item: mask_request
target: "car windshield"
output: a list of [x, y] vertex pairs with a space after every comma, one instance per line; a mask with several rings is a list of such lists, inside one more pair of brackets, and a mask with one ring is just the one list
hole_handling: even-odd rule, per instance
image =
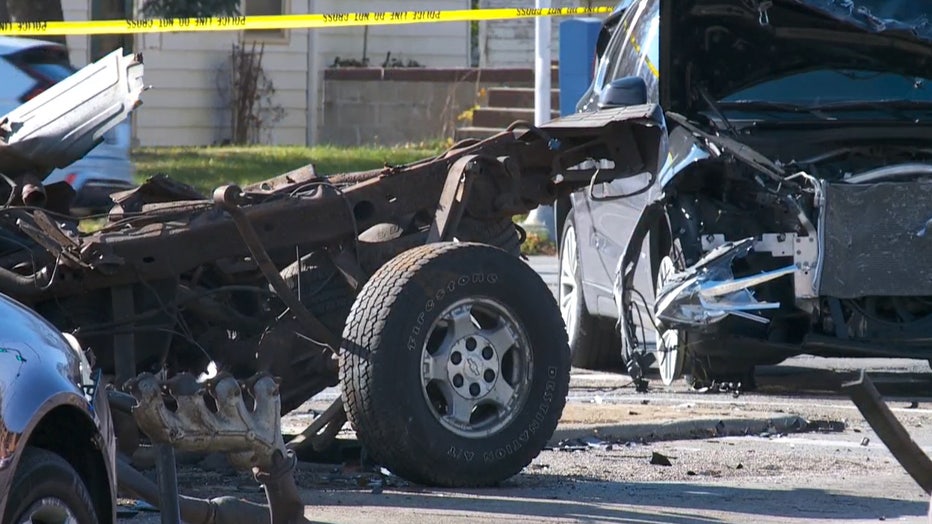
[[815, 70], [791, 75], [759, 84], [733, 94], [719, 101], [722, 110], [756, 111], [810, 112], [814, 110], [827, 111], [850, 111], [871, 110], [895, 118], [909, 113], [913, 119], [915, 111], [926, 113], [932, 111], [932, 79], [883, 72], [852, 70]]

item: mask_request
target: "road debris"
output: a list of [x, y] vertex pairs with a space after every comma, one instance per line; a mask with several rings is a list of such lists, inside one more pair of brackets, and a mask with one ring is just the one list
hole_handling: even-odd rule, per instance
[[651, 456], [650, 464], [654, 465], [667, 466], [672, 466], [672, 463], [669, 458], [665, 455], [661, 453], [654, 451]]

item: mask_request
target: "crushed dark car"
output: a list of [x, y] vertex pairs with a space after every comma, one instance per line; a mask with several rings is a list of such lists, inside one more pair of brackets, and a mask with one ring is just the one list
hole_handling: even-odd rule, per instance
[[638, 378], [654, 365], [667, 385], [683, 376], [698, 389], [725, 383], [753, 384], [753, 366], [778, 362], [795, 355], [932, 359], [932, 275], [923, 263], [932, 253], [932, 47], [931, 2], [868, 0], [678, 0], [625, 1], [606, 21], [599, 42], [599, 60], [593, 85], [577, 108], [584, 112], [647, 102], [659, 103], [665, 112], [667, 156], [659, 174], [591, 184], [556, 206], [562, 230], [561, 301], [576, 364], [591, 367], [623, 364]]

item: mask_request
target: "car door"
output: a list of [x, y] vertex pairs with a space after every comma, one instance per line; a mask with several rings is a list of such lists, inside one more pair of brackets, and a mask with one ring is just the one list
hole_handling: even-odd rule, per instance
[[[580, 275], [588, 309], [593, 313], [599, 312], [599, 303], [609, 303], [613, 301], [611, 280], [607, 271], [597, 253], [592, 218], [590, 214], [590, 202], [584, 189], [572, 195], [572, 207], [574, 211], [577, 234], [579, 263], [581, 270]], [[599, 110], [598, 102], [603, 89], [610, 81], [610, 68], [619, 61], [625, 38], [621, 29], [622, 21], [630, 17], [631, 12], [639, 2], [622, 2], [614, 13], [603, 22], [596, 50], [596, 61], [593, 74], [593, 79], [588, 90], [580, 99], [576, 108], [577, 112], [594, 112]]]
[[[591, 272], [601, 280], [592, 284], [611, 291], [618, 263], [625, 249], [632, 230], [642, 209], [648, 204], [648, 192], [637, 193], [651, 183], [649, 173], [639, 176], [619, 179], [608, 183], [596, 184], [586, 198], [592, 222], [592, 234], [591, 241], [599, 259], [600, 271]], [[620, 52], [616, 61], [607, 65], [605, 85], [615, 79], [636, 76], [643, 78], [648, 88], [648, 100], [656, 103], [658, 98], [657, 86], [659, 75], [659, 0], [644, 0], [634, 7], [622, 20], [615, 37], [619, 39]], [[607, 300], [598, 300], [597, 313], [617, 317], [617, 309], [610, 291]], [[650, 278], [649, 272], [645, 275], [637, 275], [641, 280]], [[650, 267], [648, 263], [641, 267]]]

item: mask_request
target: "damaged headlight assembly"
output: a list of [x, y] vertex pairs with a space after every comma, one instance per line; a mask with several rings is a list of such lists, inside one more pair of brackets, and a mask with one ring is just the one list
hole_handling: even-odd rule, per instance
[[780, 308], [780, 303], [758, 301], [749, 288], [795, 273], [800, 269], [796, 263], [782, 268], [736, 279], [731, 265], [735, 259], [746, 256], [754, 247], [755, 239], [747, 238], [737, 242], [729, 242], [716, 247], [693, 266], [681, 272], [674, 274], [659, 292], [655, 305], [655, 315], [660, 325], [670, 328], [707, 325], [719, 321], [729, 315], [735, 315], [766, 324], [769, 320], [751, 311]]

